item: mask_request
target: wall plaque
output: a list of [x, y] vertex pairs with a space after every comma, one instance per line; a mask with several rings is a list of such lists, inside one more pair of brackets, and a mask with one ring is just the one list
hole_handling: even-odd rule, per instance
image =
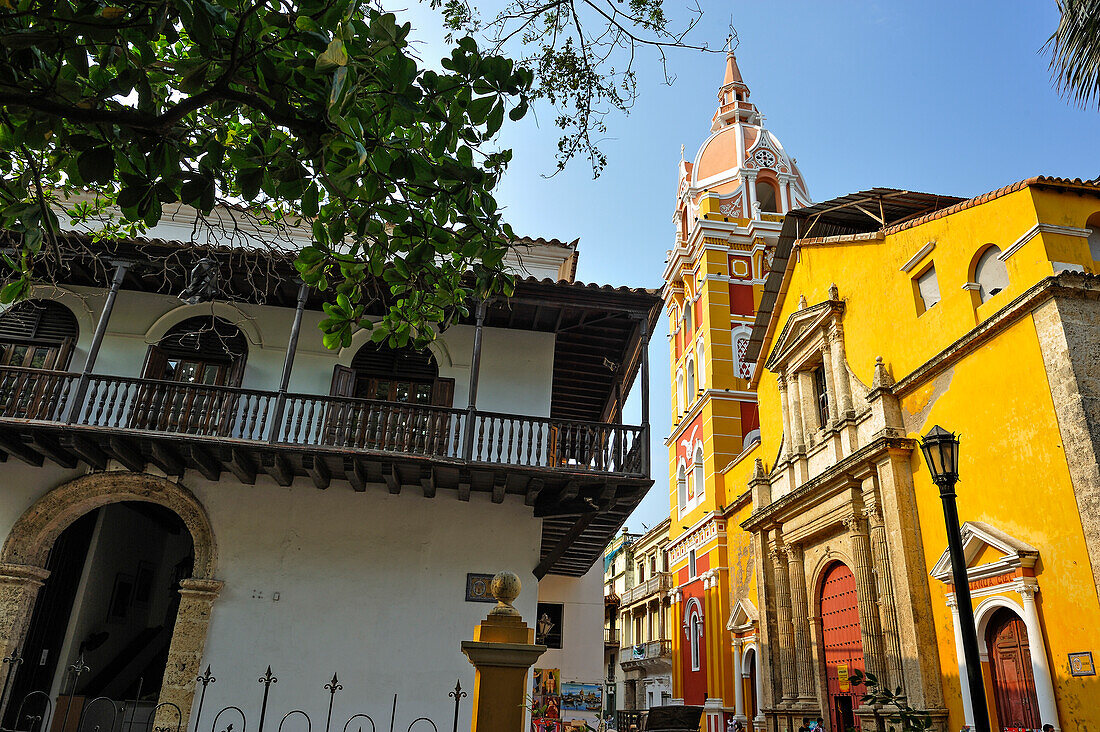
[[466, 594], [465, 600], [469, 602], [485, 602], [496, 603], [490, 589], [494, 574], [467, 573]]
[[1072, 676], [1092, 676], [1096, 675], [1092, 652], [1077, 652], [1068, 654], [1071, 673]]

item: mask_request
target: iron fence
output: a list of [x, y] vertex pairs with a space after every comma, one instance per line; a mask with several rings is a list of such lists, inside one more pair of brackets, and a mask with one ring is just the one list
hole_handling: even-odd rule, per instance
[[[141, 702], [141, 681], [135, 699], [117, 700], [102, 696], [88, 700], [76, 693], [81, 676], [90, 671], [82, 655], [68, 670], [62, 688], [68, 691], [59, 695], [55, 703], [47, 690], [34, 690], [24, 695], [12, 710], [8, 697], [14, 678], [23, 660], [17, 654], [3, 659], [6, 671], [0, 699], [0, 732], [161, 732], [185, 732], [181, 708], [172, 702]], [[225, 705], [212, 715], [205, 708], [207, 690], [218, 680], [209, 667], [196, 680], [197, 703], [194, 714], [185, 727], [195, 732], [311, 732], [322, 729], [305, 709], [295, 708], [283, 713], [275, 724], [273, 686], [279, 682], [270, 665], [257, 681], [263, 690], [257, 692], [258, 711], [253, 707], [255, 726], [250, 725], [247, 703]], [[398, 728], [398, 694], [393, 694], [387, 729], [384, 716], [376, 723], [375, 718], [364, 711], [352, 713], [342, 724], [333, 718], [336, 695], [345, 689], [337, 674], [333, 673], [332, 678], [318, 687], [328, 697], [318, 696], [327, 704], [323, 732], [402, 732], [442, 732], [435, 721], [427, 716], [418, 716], [406, 727]], [[468, 696], [457, 680], [454, 688], [446, 694], [453, 702], [450, 732], [457, 732], [462, 700]]]

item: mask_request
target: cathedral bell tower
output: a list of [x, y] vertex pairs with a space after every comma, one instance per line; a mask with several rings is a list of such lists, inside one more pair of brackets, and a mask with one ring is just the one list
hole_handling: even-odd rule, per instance
[[669, 452], [670, 541], [669, 559], [672, 576], [673, 694], [678, 700], [707, 706], [707, 728], [726, 729], [725, 722], [756, 716], [746, 700], [753, 696], [752, 687], [739, 689], [745, 677], [732, 671], [742, 665], [734, 656], [735, 640], [751, 644], [751, 624], [734, 631], [727, 621], [753, 615], [747, 606], [735, 605], [734, 597], [750, 597], [752, 572], [735, 566], [736, 544], [747, 538], [732, 518], [748, 506], [743, 485], [727, 487], [721, 476], [759, 437], [757, 403], [748, 386], [752, 365], [743, 361], [755, 313], [786, 212], [810, 204], [810, 196], [798, 165], [764, 124], [765, 118], [753, 102], [733, 52], [728, 53], [710, 133], [692, 161], [681, 159], [675, 215], [675, 245], [668, 253], [664, 274], [666, 313], [670, 323], [670, 362], [672, 430], [666, 441]]

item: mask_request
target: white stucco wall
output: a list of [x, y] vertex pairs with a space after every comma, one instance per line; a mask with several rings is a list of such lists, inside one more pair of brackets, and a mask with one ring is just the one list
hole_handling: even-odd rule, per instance
[[[562, 682], [579, 682], [597, 684], [603, 687], [605, 678], [603, 634], [603, 562], [597, 562], [584, 576], [577, 578], [548, 575], [540, 581], [538, 591], [538, 602], [563, 603], [563, 649], [548, 649], [538, 661], [536, 668], [560, 668]], [[562, 711], [563, 719], [585, 719], [594, 725], [596, 716]]]
[[[244, 388], [277, 391], [294, 312], [291, 308], [219, 303], [187, 306], [174, 297], [122, 290], [119, 294], [94, 371], [101, 374], [139, 377], [148, 350], [172, 325], [190, 317], [213, 314], [237, 324], [248, 339], [248, 356], [242, 384]], [[486, 327], [484, 335], [477, 407], [482, 410], [532, 416], [549, 416], [553, 376], [554, 334]], [[359, 347], [368, 340], [368, 332], [359, 333], [349, 348], [331, 352], [323, 347], [319, 325], [324, 313], [306, 310], [290, 384], [291, 392], [328, 395], [335, 364], [349, 365]], [[442, 333], [431, 347], [442, 377], [455, 379], [454, 408], [464, 408], [468, 403], [474, 327], [455, 326]], [[54, 299], [68, 306], [76, 314], [80, 331], [69, 370], [82, 370], [105, 297], [102, 290], [79, 288], [69, 291], [41, 287], [33, 296]]]
[[[203, 712], [204, 730], [221, 707], [234, 703], [246, 710], [250, 729], [257, 721], [262, 689], [256, 681], [269, 664], [280, 682], [272, 686], [268, 720], [275, 728], [284, 713], [298, 707], [311, 714], [315, 731], [323, 728], [328, 696], [323, 686], [336, 673], [345, 689], [337, 695], [333, 716], [340, 726], [353, 712], [369, 713], [380, 730], [388, 729], [394, 694], [398, 695], [395, 729], [405, 730], [416, 717], [430, 716], [441, 729], [449, 728], [454, 703], [447, 696], [458, 679], [471, 696], [463, 702], [459, 730], [468, 729], [475, 672], [459, 648], [493, 605], [465, 601], [466, 574], [514, 570], [525, 586], [515, 605], [532, 625], [539, 591], [531, 571], [538, 561], [542, 525], [520, 496], [507, 496], [503, 504], [491, 504], [488, 494], [474, 493], [468, 502], [459, 501], [456, 492], [442, 489], [433, 500], [411, 491], [394, 496], [381, 489], [358, 494], [340, 483], [320, 492], [303, 478], [284, 488], [262, 475], [252, 487], [225, 480], [213, 484], [189, 473], [183, 482], [206, 507], [218, 546], [217, 578], [226, 583], [213, 608], [203, 668], [209, 664], [218, 681], [209, 687]], [[7, 536], [13, 523], [40, 495], [81, 472], [29, 467], [10, 459], [4, 467], [6, 493], [0, 504], [0, 535]], [[570, 607], [570, 622], [576, 629], [589, 623], [582, 602]], [[288, 721], [287, 732], [305, 727]]]

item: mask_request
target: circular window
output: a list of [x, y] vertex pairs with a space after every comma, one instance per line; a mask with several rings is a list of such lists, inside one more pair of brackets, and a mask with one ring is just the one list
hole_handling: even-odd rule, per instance
[[758, 150], [754, 155], [754, 160], [763, 167], [771, 167], [775, 165], [776, 159], [775, 155], [770, 150]]

